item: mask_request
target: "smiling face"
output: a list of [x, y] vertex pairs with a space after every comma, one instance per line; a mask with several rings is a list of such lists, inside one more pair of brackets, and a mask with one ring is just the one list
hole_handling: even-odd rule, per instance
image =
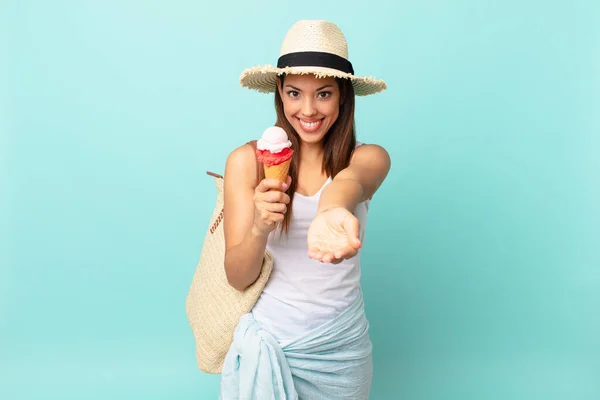
[[321, 141], [338, 118], [340, 106], [340, 90], [334, 78], [318, 78], [312, 74], [300, 75], [288, 74], [285, 78], [282, 85], [278, 80], [278, 90], [283, 103], [285, 117], [296, 131], [303, 142], [313, 144]]

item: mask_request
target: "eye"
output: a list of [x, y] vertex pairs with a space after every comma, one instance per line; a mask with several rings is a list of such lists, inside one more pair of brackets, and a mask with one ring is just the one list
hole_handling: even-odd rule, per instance
[[318, 93], [318, 97], [322, 99], [324, 99], [330, 97], [332, 93], [327, 91], [323, 92]]
[[288, 96], [292, 98], [295, 98], [299, 96], [299, 93], [298, 92], [294, 90], [291, 90], [287, 92]]

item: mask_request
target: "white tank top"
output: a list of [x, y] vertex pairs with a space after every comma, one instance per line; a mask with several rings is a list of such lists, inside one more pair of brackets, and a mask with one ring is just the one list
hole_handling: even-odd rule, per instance
[[[314, 195], [310, 197], [295, 193], [294, 197], [288, 237], [277, 229], [270, 233], [267, 243], [267, 249], [274, 258], [274, 267], [269, 280], [252, 311], [254, 318], [277, 339], [282, 347], [296, 338], [304, 335], [312, 329], [334, 318], [358, 297], [360, 289], [360, 252], [352, 258], [335, 265], [322, 263], [308, 257], [307, 231], [317, 211], [320, 196], [325, 186], [331, 182], [330, 177], [320, 190]], [[360, 223], [360, 238], [362, 243], [364, 236], [369, 200], [358, 204], [354, 213]]]

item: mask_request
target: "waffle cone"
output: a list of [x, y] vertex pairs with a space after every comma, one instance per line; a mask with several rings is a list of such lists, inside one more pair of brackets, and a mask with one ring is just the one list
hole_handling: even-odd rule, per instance
[[292, 160], [290, 159], [278, 165], [268, 166], [264, 165], [265, 178], [271, 179], [275, 179], [284, 182], [286, 182], [290, 165]]

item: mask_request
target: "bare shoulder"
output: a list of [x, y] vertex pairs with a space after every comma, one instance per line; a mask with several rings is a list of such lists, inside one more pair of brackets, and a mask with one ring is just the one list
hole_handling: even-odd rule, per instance
[[226, 185], [228, 182], [240, 187], [241, 185], [254, 187], [258, 184], [256, 176], [256, 155], [253, 148], [250, 144], [244, 144], [233, 150], [229, 155], [226, 162], [224, 179], [225, 178]]
[[391, 161], [390, 155], [385, 148], [377, 144], [363, 144], [354, 149], [350, 163], [357, 163], [363, 165], [368, 165], [386, 170], [386, 171], [390, 169]]

